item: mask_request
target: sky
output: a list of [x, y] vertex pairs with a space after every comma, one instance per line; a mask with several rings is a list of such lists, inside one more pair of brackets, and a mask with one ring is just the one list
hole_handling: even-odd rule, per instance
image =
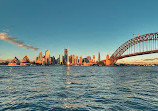
[[[17, 41], [22, 41], [23, 44], [27, 46], [32, 46], [33, 48], [37, 48], [37, 50], [33, 50], [30, 48], [25, 48], [17, 46], [17, 44], [9, 43], [8, 41], [0, 40], [0, 60], [13, 59], [15, 55], [21, 60], [26, 54], [31, 60], [35, 59], [38, 55], [41, 50], [44, 53], [45, 50], [50, 50], [51, 56], [58, 57], [59, 54], [64, 54], [64, 48], [69, 48], [69, 54], [73, 54], [85, 57], [89, 55], [96, 55], [96, 59], [99, 51], [101, 54], [101, 59], [105, 59], [107, 54], [112, 55], [117, 48], [125, 42], [130, 39], [134, 37], [133, 34], [140, 35], [150, 33], [158, 32], [158, 18], [157, 9], [158, 0], [0, 0], [0, 33], [6, 33], [8, 36], [16, 38]], [[153, 54], [152, 58], [158, 56], [158, 54]], [[151, 58], [151, 56], [147, 54], [146, 58]]]

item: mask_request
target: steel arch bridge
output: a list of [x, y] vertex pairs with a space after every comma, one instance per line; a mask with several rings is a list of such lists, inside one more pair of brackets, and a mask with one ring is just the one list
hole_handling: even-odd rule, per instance
[[138, 36], [129, 40], [123, 44], [114, 52], [110, 58], [111, 65], [113, 65], [118, 61], [116, 60], [120, 59], [133, 56], [148, 54], [154, 53], [158, 53], [158, 32], [156, 33], [151, 33], [143, 35]]

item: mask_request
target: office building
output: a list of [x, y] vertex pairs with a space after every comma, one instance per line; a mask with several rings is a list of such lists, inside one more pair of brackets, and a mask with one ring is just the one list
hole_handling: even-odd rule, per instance
[[45, 58], [46, 57], [42, 57], [42, 65], [45, 66], [46, 65]]
[[49, 59], [50, 61], [50, 52], [51, 51], [47, 50], [45, 52], [45, 61], [46, 65], [49, 65], [50, 63]]
[[62, 66], [63, 62], [63, 55], [61, 53], [59, 56], [59, 64], [61, 64]]
[[70, 63], [75, 64], [75, 55], [72, 55], [71, 58], [71, 59], [72, 62]]
[[78, 56], [76, 56], [76, 64], [78, 64]]
[[98, 63], [100, 60], [100, 51], [98, 54]]
[[68, 56], [69, 58], [68, 53], [68, 49], [64, 49], [64, 64], [68, 64], [66, 63], [69, 62], [69, 59]]
[[42, 61], [42, 50], [39, 54], [39, 62], [41, 65]]
[[93, 61], [95, 64], [95, 55], [93, 55]]
[[54, 65], [56, 64], [56, 61], [54, 56], [52, 57], [51, 58], [51, 64]]
[[80, 55], [79, 61], [79, 65], [82, 65], [82, 57]]

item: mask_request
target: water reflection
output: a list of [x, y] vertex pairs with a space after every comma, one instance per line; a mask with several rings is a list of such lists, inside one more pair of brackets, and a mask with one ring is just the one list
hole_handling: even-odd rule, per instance
[[[74, 92], [73, 88], [74, 90], [74, 84], [77, 83], [81, 83], [79, 81], [74, 79], [73, 77], [75, 74], [71, 72], [71, 67], [67, 66], [69, 67], [66, 67], [66, 76], [65, 74], [63, 81], [64, 79], [65, 87], [65, 94], [68, 95], [64, 98], [62, 98], [63, 104], [63, 108], [66, 109], [73, 109], [80, 108], [84, 108], [83, 105], [80, 105], [81, 101], [79, 99], [77, 100], [73, 97], [75, 97], [77, 92], [75, 92], [74, 94], [73, 90]], [[70, 93], [67, 93], [68, 92]]]
[[157, 67], [61, 67], [56, 66], [52, 67], [0, 67], [0, 103], [1, 105], [0, 110], [62, 110], [88, 110], [92, 111], [99, 110], [145, 110], [158, 110], [158, 104], [157, 106], [158, 98], [158, 86], [158, 71]]

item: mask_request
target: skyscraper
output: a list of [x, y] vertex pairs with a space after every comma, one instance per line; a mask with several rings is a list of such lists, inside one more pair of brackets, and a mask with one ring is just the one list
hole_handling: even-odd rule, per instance
[[68, 49], [64, 49], [64, 64], [68, 64], [66, 63], [69, 62], [69, 59], [68, 56], [69, 58], [68, 53]]
[[70, 65], [72, 62], [72, 58], [73, 57], [69, 56], [69, 61]]
[[36, 57], [35, 63], [39, 63], [39, 57]]
[[61, 53], [59, 56], [59, 64], [61, 64], [62, 66], [63, 62], [63, 55]]
[[74, 65], [76, 65], [76, 56], [74, 56]]
[[72, 55], [72, 59], [71, 57], [72, 61], [72, 64], [75, 64], [75, 55]]
[[51, 64], [54, 65], [55, 65], [55, 61], [56, 63], [55, 58], [54, 56], [52, 57], [51, 58]]
[[50, 56], [50, 52], [51, 51], [47, 50], [45, 52], [45, 62], [46, 64], [50, 64], [49, 60]]
[[39, 54], [39, 63], [42, 63], [42, 50]]
[[82, 56], [80, 56], [79, 60], [79, 64], [82, 65]]
[[100, 60], [100, 51], [98, 54], [98, 63]]
[[43, 59], [42, 56], [42, 51], [40, 52], [38, 57], [36, 57], [35, 63], [42, 64]]
[[76, 64], [78, 64], [78, 56], [76, 56]]
[[45, 57], [42, 57], [42, 65], [44, 66], [46, 64], [45, 59]]
[[93, 55], [93, 62], [95, 62], [95, 55]]

